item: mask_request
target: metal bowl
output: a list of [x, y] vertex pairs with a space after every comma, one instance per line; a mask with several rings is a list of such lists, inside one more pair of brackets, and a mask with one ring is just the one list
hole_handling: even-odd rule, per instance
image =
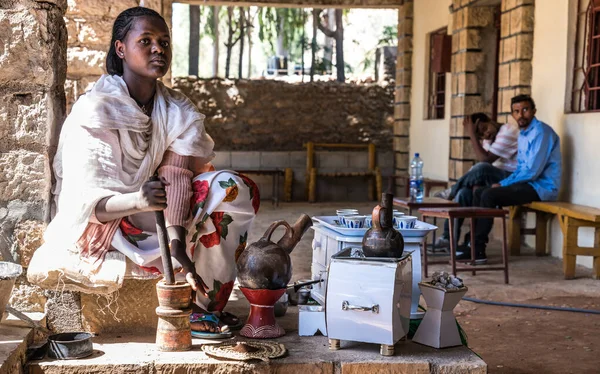
[[63, 333], [52, 335], [48, 337], [48, 356], [51, 358], [64, 360], [84, 358], [90, 356], [93, 352], [93, 345], [91, 339], [94, 335], [84, 332], [74, 332], [70, 333]]

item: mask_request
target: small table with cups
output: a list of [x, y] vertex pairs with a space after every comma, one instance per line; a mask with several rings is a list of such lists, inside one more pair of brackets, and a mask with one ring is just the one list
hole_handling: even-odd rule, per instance
[[[410, 216], [412, 216], [413, 210], [417, 212], [422, 208], [450, 208], [460, 206], [457, 202], [435, 197], [425, 197], [419, 201], [412, 199], [409, 197], [402, 197], [400, 198], [394, 198], [393, 201], [394, 206], [395, 206], [408, 210]], [[433, 254], [435, 254], [436, 232], [435, 230], [433, 233], [431, 249]], [[424, 271], [426, 278], [428, 271], [428, 263], [426, 261], [423, 267], [425, 267]], [[437, 227], [437, 218], [433, 216], [433, 225]], [[424, 250], [427, 250], [427, 240], [424, 243]]]

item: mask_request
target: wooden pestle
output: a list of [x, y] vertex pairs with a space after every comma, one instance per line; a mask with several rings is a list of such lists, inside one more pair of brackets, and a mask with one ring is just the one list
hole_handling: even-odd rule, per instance
[[[173, 269], [169, 244], [169, 240], [165, 222], [164, 212], [161, 210], [155, 211], [156, 225], [157, 233], [160, 249], [162, 261], [164, 271], [165, 285], [171, 285], [175, 284], [175, 279]], [[156, 174], [150, 177], [150, 181], [160, 181], [159, 177]]]

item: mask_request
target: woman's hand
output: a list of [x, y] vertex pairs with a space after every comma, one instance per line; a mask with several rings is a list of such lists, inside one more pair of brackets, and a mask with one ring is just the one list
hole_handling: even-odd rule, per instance
[[171, 252], [173, 256], [182, 265], [186, 280], [188, 284], [192, 287], [193, 293], [193, 297], [195, 300], [195, 293], [200, 292], [203, 296], [208, 297], [207, 291], [208, 287], [203, 280], [197, 273], [195, 269], [195, 265], [187, 255], [185, 248], [185, 246], [181, 240], [175, 239], [171, 241]]
[[170, 184], [162, 177], [157, 181], [148, 181], [143, 184], [136, 196], [136, 207], [140, 212], [157, 211], [167, 209], [167, 202], [165, 186]]

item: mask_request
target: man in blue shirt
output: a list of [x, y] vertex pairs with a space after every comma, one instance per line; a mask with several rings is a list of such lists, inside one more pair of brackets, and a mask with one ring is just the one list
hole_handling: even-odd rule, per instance
[[[534, 201], [552, 201], [557, 199], [561, 176], [561, 157], [559, 137], [551, 127], [535, 118], [536, 109], [533, 99], [527, 95], [519, 95], [511, 99], [511, 107], [512, 115], [518, 124], [520, 132], [518, 140], [517, 168], [511, 175], [490, 187], [476, 190], [474, 194], [474, 206], [493, 208], [525, 204]], [[493, 219], [478, 219], [475, 226], [475, 242], [476, 264], [485, 264], [487, 260], [485, 250], [493, 223]], [[465, 249], [462, 253], [457, 253], [457, 259], [461, 260], [470, 259], [470, 250]]]

